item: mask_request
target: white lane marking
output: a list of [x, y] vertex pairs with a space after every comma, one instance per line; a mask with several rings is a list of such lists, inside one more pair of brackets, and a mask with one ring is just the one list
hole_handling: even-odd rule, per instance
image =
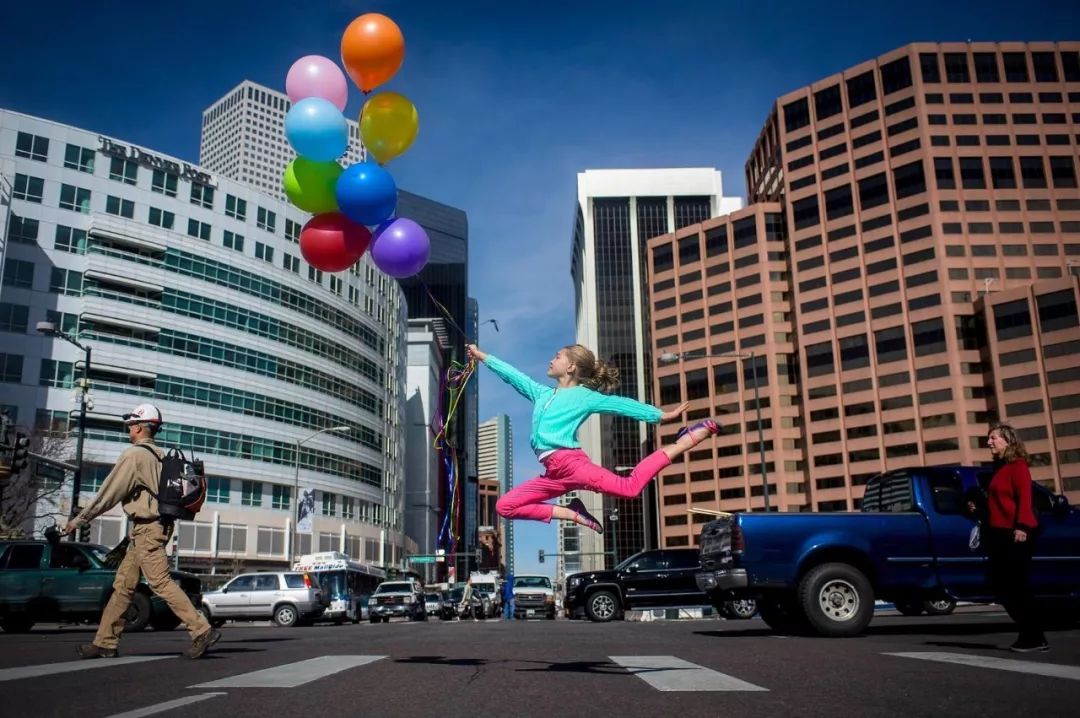
[[1075, 680], [1080, 680], [1080, 667], [1068, 665], [999, 658], [977, 655], [942, 652], [902, 652], [883, 654], [893, 656], [999, 670]]
[[705, 667], [671, 656], [609, 656], [610, 660], [625, 668], [628, 672], [639, 677], [655, 689], [662, 691], [767, 691], [767, 689]]
[[0, 682], [45, 676], [84, 670], [88, 670], [172, 658], [176, 657], [171, 655], [163, 656], [131, 656], [111, 658], [86, 659], [73, 661], [0, 669]]
[[227, 695], [227, 693], [221, 692], [208, 693], [185, 697], [109, 716], [108, 718], [139, 718], [163, 712], [218, 696]]
[[238, 675], [232, 677], [190, 686], [188, 688], [294, 688], [315, 680], [352, 668], [372, 663], [387, 657], [383, 655], [328, 655]]

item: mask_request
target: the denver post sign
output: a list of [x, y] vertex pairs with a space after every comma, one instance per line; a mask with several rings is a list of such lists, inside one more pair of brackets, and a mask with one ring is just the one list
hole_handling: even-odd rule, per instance
[[180, 163], [148, 152], [133, 146], [129, 146], [118, 143], [103, 136], [98, 137], [100, 144], [98, 151], [107, 155], [134, 161], [149, 168], [160, 170], [198, 184], [213, 187], [217, 184], [216, 179], [208, 173], [200, 171], [196, 168], [186, 163]]

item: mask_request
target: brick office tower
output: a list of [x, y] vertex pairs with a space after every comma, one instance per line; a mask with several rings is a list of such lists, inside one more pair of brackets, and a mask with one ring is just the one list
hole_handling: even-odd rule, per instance
[[[1079, 284], [1072, 267], [1080, 264], [1080, 192], [1077, 188], [1077, 148], [1080, 143], [1080, 42], [912, 44], [778, 98], [746, 165], [749, 208], [650, 242], [649, 283], [654, 357], [664, 352], [757, 352], [765, 429], [766, 467], [780, 511], [858, 509], [866, 479], [883, 470], [916, 465], [989, 461], [985, 440], [988, 422], [1000, 416], [1017, 426], [1032, 455], [1032, 476], [1075, 500], [1080, 494], [1080, 333], [1077, 316]], [[762, 508], [760, 467], [755, 418], [749, 358], [690, 359], [655, 367], [655, 391], [673, 401], [677, 394], [693, 400], [695, 413], [723, 410], [731, 437], [669, 469], [661, 481], [664, 545], [688, 545], [696, 534], [687, 518], [687, 505], [726, 509]]]

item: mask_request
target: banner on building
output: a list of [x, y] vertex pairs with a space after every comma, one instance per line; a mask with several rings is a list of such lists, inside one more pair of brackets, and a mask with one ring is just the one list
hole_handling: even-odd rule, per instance
[[297, 533], [311, 535], [313, 532], [313, 520], [315, 509], [315, 489], [305, 489], [301, 491], [297, 507], [297, 516], [296, 529]]

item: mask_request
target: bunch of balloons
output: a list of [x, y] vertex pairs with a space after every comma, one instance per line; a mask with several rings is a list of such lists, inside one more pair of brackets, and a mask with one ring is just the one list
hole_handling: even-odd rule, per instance
[[[374, 264], [395, 279], [416, 275], [426, 264], [430, 254], [430, 240], [421, 226], [407, 218], [396, 218], [397, 186], [384, 165], [409, 149], [418, 132], [418, 114], [412, 102], [397, 92], [384, 92], [367, 98], [359, 118], [360, 135], [370, 157], [376, 159], [344, 167], [337, 161], [346, 153], [350, 134], [343, 114], [349, 93], [344, 73], [331, 59], [316, 55], [303, 56], [291, 66], [286, 79], [286, 91], [292, 105], [285, 119], [285, 134], [298, 156], [285, 170], [282, 184], [292, 204], [315, 215], [300, 232], [300, 250], [306, 261], [320, 270], [335, 272], [350, 268], [370, 248]], [[404, 39], [399, 27], [385, 15], [371, 13], [358, 16], [346, 29], [341, 41], [341, 59], [351, 79], [366, 95], [390, 79], [400, 68], [404, 55]]]

